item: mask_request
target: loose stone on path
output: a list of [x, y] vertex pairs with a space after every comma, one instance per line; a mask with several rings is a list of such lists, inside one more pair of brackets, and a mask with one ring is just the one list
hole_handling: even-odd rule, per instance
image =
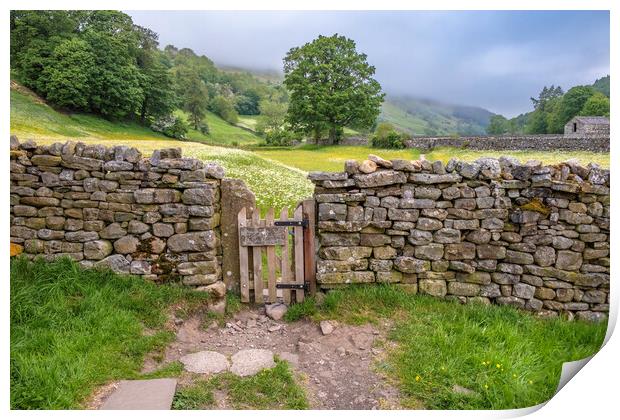
[[190, 372], [210, 374], [217, 373], [228, 370], [229, 366], [229, 363], [226, 357], [222, 354], [211, 351], [201, 351], [201, 352], [190, 354], [183, 356], [180, 360], [184, 365], [186, 370]]
[[250, 376], [256, 374], [261, 370], [275, 367], [274, 356], [273, 352], [265, 349], [246, 349], [238, 352], [232, 356], [232, 361], [231, 372], [239, 376]]

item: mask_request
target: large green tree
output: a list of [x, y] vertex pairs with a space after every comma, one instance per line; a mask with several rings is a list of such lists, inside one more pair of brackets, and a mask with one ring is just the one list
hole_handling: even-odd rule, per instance
[[585, 116], [604, 116], [609, 117], [610, 113], [610, 102], [609, 98], [602, 93], [596, 91], [592, 96], [588, 98], [579, 114]]
[[203, 81], [202, 81], [197, 73], [193, 73], [188, 79], [184, 99], [184, 109], [190, 114], [190, 121], [196, 130], [198, 130], [199, 125], [206, 115], [209, 99], [209, 93]]
[[59, 106], [74, 109], [89, 109], [89, 103], [92, 74], [94, 68], [95, 58], [92, 50], [87, 42], [73, 37], [64, 41], [56, 47], [50, 57], [49, 64], [42, 70], [39, 83], [44, 86], [47, 99]]
[[384, 97], [380, 85], [373, 77], [376, 69], [367, 63], [367, 55], [357, 52], [354, 40], [335, 34], [329, 37], [320, 36], [315, 40], [300, 47], [292, 48], [284, 58], [285, 85], [290, 93], [290, 103], [287, 118], [294, 130], [306, 134], [312, 134], [317, 141], [324, 131], [328, 131], [330, 144], [337, 142], [345, 126], [356, 128], [369, 128], [375, 123]]

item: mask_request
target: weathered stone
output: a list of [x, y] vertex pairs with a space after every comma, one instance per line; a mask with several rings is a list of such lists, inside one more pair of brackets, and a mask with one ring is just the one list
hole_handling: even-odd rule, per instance
[[433, 241], [438, 243], [447, 244], [457, 243], [461, 241], [461, 235], [460, 230], [448, 228], [443, 228], [434, 232], [433, 237]]
[[557, 269], [573, 271], [577, 271], [581, 267], [583, 260], [582, 254], [575, 252], [566, 250], [562, 250], [557, 252], [557, 258], [555, 266]]
[[423, 294], [427, 294], [433, 296], [442, 297], [447, 294], [447, 286], [445, 280], [441, 280], [421, 279], [418, 286], [419, 293]]
[[217, 244], [217, 237], [213, 231], [205, 231], [201, 232], [194, 232], [182, 234], [176, 234], [167, 239], [167, 243], [168, 249], [172, 252], [196, 252], [207, 251], [215, 248]]
[[427, 185], [432, 184], [455, 183], [461, 181], [462, 177], [457, 174], [445, 174], [441, 175], [437, 174], [415, 173], [410, 173], [409, 178], [410, 182]]
[[123, 255], [114, 254], [94, 263], [92, 267], [99, 268], [108, 268], [115, 272], [128, 274], [130, 271], [130, 263]]
[[556, 259], [556, 252], [553, 247], [545, 246], [538, 246], [534, 254], [534, 260], [538, 266], [545, 267], [550, 266], [554, 264]]
[[401, 172], [390, 170], [381, 170], [373, 173], [353, 175], [358, 187], [363, 188], [371, 188], [396, 184], [404, 184], [407, 180], [407, 176]]
[[476, 245], [471, 243], [465, 242], [460, 243], [454, 243], [446, 244], [444, 248], [445, 249], [444, 258], [448, 260], [456, 260], [471, 259], [475, 258], [476, 252]]
[[114, 248], [116, 253], [121, 254], [130, 254], [136, 252], [138, 246], [140, 242], [135, 236], [125, 236], [119, 239], [114, 242]]
[[429, 270], [430, 266], [429, 261], [417, 259], [412, 257], [399, 256], [394, 261], [394, 265], [396, 269], [402, 272], [407, 273], [421, 273]]
[[117, 239], [122, 237], [126, 235], [127, 231], [118, 223], [112, 223], [104, 228], [99, 232], [99, 236], [104, 239]]
[[375, 281], [375, 274], [371, 271], [352, 271], [354, 272], [336, 273], [331, 273], [317, 274], [317, 282], [324, 284], [338, 284], [361, 283], [370, 283]]
[[480, 287], [478, 284], [470, 283], [464, 283], [456, 281], [451, 281], [453, 282], [448, 282], [447, 289], [447, 293], [452, 295], [463, 296], [477, 296], [480, 292]]
[[415, 257], [420, 259], [427, 260], [439, 260], [443, 257], [444, 251], [444, 245], [440, 244], [434, 244], [430, 243], [432, 244], [416, 246], [414, 253]]
[[435, 219], [419, 217], [416, 224], [416, 228], [420, 230], [433, 231], [435, 231], [442, 228], [444, 224], [440, 221]]

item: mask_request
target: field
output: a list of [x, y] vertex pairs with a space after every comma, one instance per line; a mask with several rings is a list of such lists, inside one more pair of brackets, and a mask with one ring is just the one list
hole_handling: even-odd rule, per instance
[[[387, 159], [399, 158], [408, 159], [418, 159], [422, 155], [417, 149], [389, 150], [376, 149], [366, 146], [326, 146], [304, 145], [294, 148], [273, 148], [255, 147], [261, 139], [248, 131], [231, 125], [211, 113], [206, 117], [212, 133], [206, 136], [194, 130], [190, 130], [189, 137], [196, 141], [180, 141], [167, 138], [136, 124], [113, 122], [90, 115], [73, 114], [69, 115], [58, 112], [27, 91], [11, 89], [11, 134], [17, 135], [22, 141], [31, 137], [38, 142], [48, 144], [58, 141], [75, 140], [93, 144], [117, 145], [120, 139], [124, 145], [136, 147], [148, 156], [153, 150], [170, 147], [182, 147], [184, 155], [219, 162], [226, 170], [227, 176], [243, 179], [256, 195], [259, 207], [264, 211], [271, 206], [277, 209], [285, 206], [292, 208], [296, 203], [312, 194], [313, 186], [306, 178], [308, 171], [342, 171], [346, 160], [353, 159], [360, 161], [367, 158], [368, 154], [375, 154]], [[466, 160], [474, 160], [480, 157], [509, 155], [517, 157], [522, 161], [536, 159], [546, 163], [555, 163], [577, 157], [582, 163], [593, 162], [609, 168], [609, 153], [575, 152], [550, 152], [476, 151], [453, 148], [439, 148], [425, 154], [426, 159], [447, 161], [453, 157]], [[243, 118], [243, 124], [251, 125], [254, 117]], [[235, 145], [244, 146], [244, 150], [229, 146]]]
[[306, 145], [297, 148], [283, 149], [255, 149], [256, 153], [261, 156], [270, 159], [307, 171], [342, 171], [346, 160], [353, 159], [360, 161], [366, 159], [369, 154], [375, 154], [387, 159], [419, 159], [422, 153], [428, 160], [440, 160], [445, 163], [453, 157], [469, 161], [484, 157], [514, 156], [523, 162], [530, 160], [539, 160], [546, 164], [558, 163], [575, 157], [585, 164], [589, 162], [597, 163], [603, 167], [609, 167], [609, 153], [546, 151], [490, 151], [468, 150], [457, 148], [437, 148], [430, 152], [423, 153], [416, 149], [394, 150], [377, 149], [367, 146], [322, 146]]

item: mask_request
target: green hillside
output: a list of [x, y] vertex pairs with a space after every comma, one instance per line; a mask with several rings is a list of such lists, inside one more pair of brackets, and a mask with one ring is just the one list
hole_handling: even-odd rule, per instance
[[[136, 123], [121, 121], [110, 121], [96, 115], [79, 113], [62, 113], [49, 106], [38, 96], [12, 81], [10, 96], [11, 106], [10, 121], [11, 133], [21, 138], [52, 139], [62, 140], [67, 139], [79, 140], [88, 139], [103, 139], [162, 140], [166, 139], [173, 140]], [[214, 114], [208, 112], [206, 119], [210, 129], [210, 134], [206, 135], [192, 129], [188, 132], [188, 140], [196, 141], [216, 145], [249, 145], [256, 144], [261, 141], [259, 137], [247, 131], [226, 122]], [[184, 114], [181, 110], [176, 112]]]
[[383, 105], [379, 120], [391, 123], [400, 130], [413, 135], [475, 135], [484, 134], [490, 118], [494, 114], [484, 109], [476, 107], [444, 104], [436, 101], [425, 100], [409, 97], [388, 97]]

